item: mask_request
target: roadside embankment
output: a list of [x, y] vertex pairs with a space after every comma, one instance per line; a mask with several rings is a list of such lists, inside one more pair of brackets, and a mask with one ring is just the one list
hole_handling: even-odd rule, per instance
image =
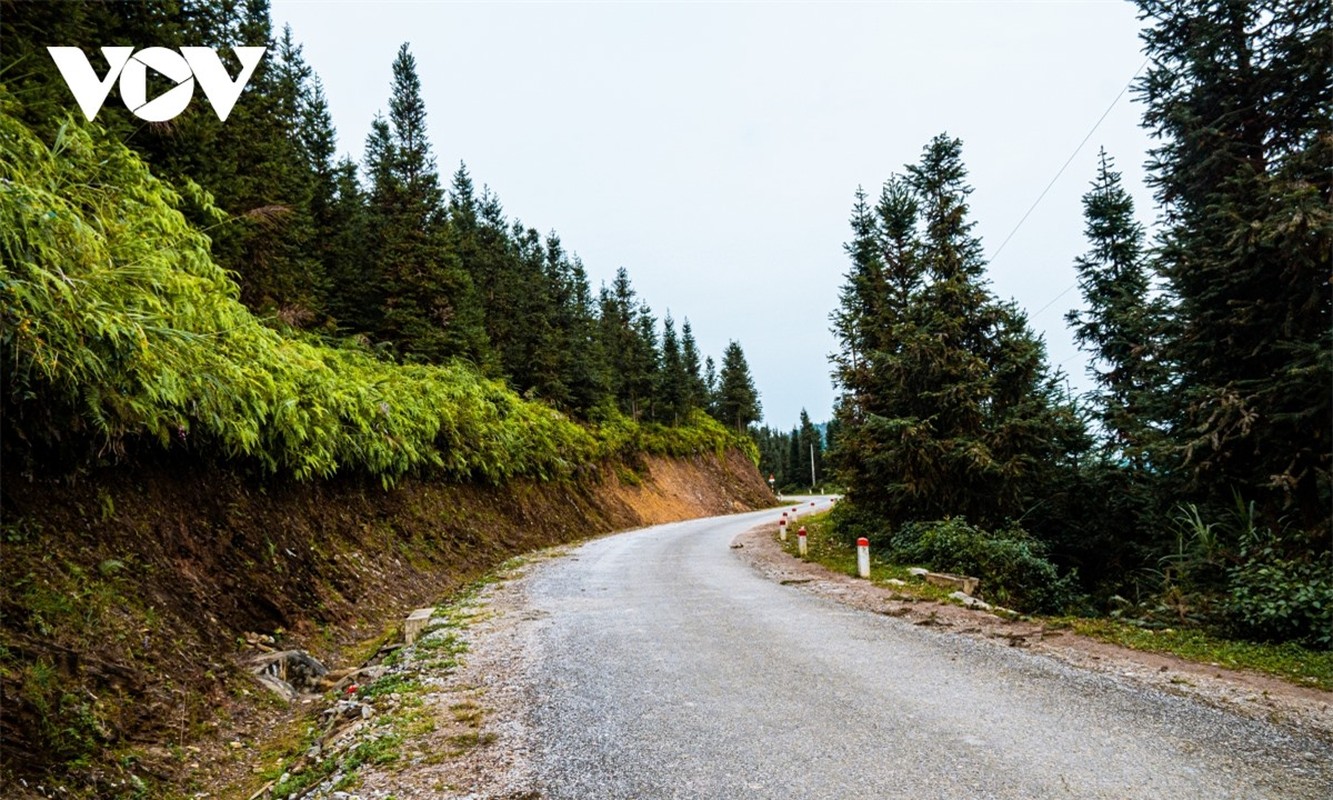
[[608, 464], [565, 482], [513, 481], [499, 487], [405, 479], [388, 491], [372, 480], [344, 479], [307, 483], [254, 478], [191, 464], [161, 463], [101, 471], [72, 480], [34, 479], [7, 470], [2, 477], [4, 580], [0, 588], [0, 783], [34, 798], [61, 784], [75, 797], [165, 796], [209, 786], [212, 766], [243, 757], [235, 743], [294, 713], [259, 687], [243, 667], [244, 658], [272, 648], [307, 650], [332, 668], [354, 665], [377, 647], [407, 611], [454, 591], [516, 553], [619, 529], [759, 507], [772, 497], [746, 456], [733, 452], [684, 458], [645, 457], [632, 464]]

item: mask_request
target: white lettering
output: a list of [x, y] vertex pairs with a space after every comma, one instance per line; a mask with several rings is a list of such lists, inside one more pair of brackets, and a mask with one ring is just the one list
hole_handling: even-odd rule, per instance
[[[86, 118], [92, 121], [105, 102], [112, 86], [118, 79], [122, 101], [135, 116], [150, 122], [164, 122], [174, 118], [184, 111], [191, 101], [196, 79], [220, 120], [225, 122], [266, 52], [266, 47], [237, 47], [232, 50], [243, 67], [235, 80], [231, 79], [215, 50], [202, 47], [184, 47], [178, 52], [163, 47], [149, 47], [135, 53], [133, 47], [106, 47], [100, 48], [110, 67], [105, 77], [99, 78], [84, 52], [76, 47], [48, 47], [48, 51]], [[147, 72], [150, 68], [178, 84], [150, 101], [147, 96]]]
[[48, 50], [85, 116], [89, 121], [93, 120], [109, 93], [112, 85], [130, 58], [134, 47], [102, 47], [101, 50], [110, 67], [105, 78], [99, 80], [83, 50], [76, 47], [49, 47]]
[[221, 121], [226, 120], [244, 88], [250, 79], [266, 51], [265, 47], [237, 47], [232, 49], [243, 68], [235, 81], [230, 80], [219, 56], [212, 49], [201, 47], [182, 47], [181, 52]]

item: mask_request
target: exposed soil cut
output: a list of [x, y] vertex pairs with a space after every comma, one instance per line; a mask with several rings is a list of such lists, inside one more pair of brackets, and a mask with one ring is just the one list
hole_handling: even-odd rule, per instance
[[749, 460], [734, 452], [683, 459], [647, 458], [633, 465], [614, 464], [565, 483], [513, 482], [502, 487], [446, 484], [408, 478], [389, 491], [370, 481], [347, 479], [302, 484], [185, 464], [159, 463], [105, 470], [70, 481], [3, 473], [3, 580], [0, 584], [0, 779], [6, 797], [44, 797], [63, 784], [74, 796], [125, 797], [213, 791], [254, 766], [260, 742], [298, 713], [261, 687], [246, 668], [247, 660], [264, 651], [306, 650], [334, 670], [358, 665], [412, 608], [436, 602], [515, 554], [623, 528], [760, 507], [772, 496]]

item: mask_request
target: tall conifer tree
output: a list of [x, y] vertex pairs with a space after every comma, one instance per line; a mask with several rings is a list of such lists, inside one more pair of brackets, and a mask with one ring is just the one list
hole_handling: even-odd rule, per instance
[[996, 301], [985, 286], [981, 248], [967, 215], [968, 186], [959, 141], [942, 134], [928, 143], [918, 164], [909, 166], [907, 177], [888, 181], [873, 215], [860, 191], [852, 215], [853, 238], [847, 248], [853, 263], [833, 327], [843, 347], [835, 358], [836, 374], [844, 392], [839, 408], [841, 428], [836, 462], [854, 500], [893, 522], [960, 515], [989, 526], [1029, 511], [1049, 485], [1046, 481], [1066, 450], [1076, 444], [1078, 427], [1071, 410], [1061, 406], [1045, 364], [1044, 349], [1015, 307]]
[[1294, 521], [1328, 547], [1333, 403], [1333, 298], [1328, 289], [1333, 238], [1333, 59], [1328, 58], [1333, 41], [1327, 0], [1224, 2], [1138, 0], [1142, 17], [1152, 25], [1142, 33], [1152, 65], [1137, 89], [1147, 107], [1143, 122], [1162, 142], [1152, 153], [1151, 180], [1166, 216], [1157, 259], [1175, 302], [1167, 355], [1177, 371], [1175, 430], [1181, 458], [1194, 479], [1195, 495], [1220, 511], [1233, 505], [1232, 492], [1255, 502], [1266, 519]]
[[707, 389], [703, 375], [699, 352], [690, 321], [687, 317], [682, 323], [681, 336], [681, 351], [682, 365], [685, 373], [686, 387], [685, 397], [687, 413], [692, 410], [705, 408], [707, 400]]
[[425, 107], [414, 57], [405, 43], [394, 60], [388, 123], [376, 120], [366, 152], [372, 182], [370, 220], [374, 245], [372, 254], [382, 278], [384, 296], [379, 334], [412, 359], [436, 362], [458, 356], [484, 366], [491, 357], [480, 310], [468, 275], [462, 268], [445, 215], [443, 195], [427, 135]]
[[750, 425], [762, 418], [762, 406], [741, 346], [735, 341], [731, 341], [725, 350], [720, 374], [717, 405], [717, 417], [722, 423], [732, 427], [739, 433], [744, 433]]
[[1066, 314], [1077, 341], [1094, 357], [1087, 370], [1097, 384], [1092, 399], [1112, 456], [1122, 456], [1139, 470], [1147, 466], [1147, 451], [1155, 439], [1152, 422], [1161, 416], [1155, 400], [1166, 394], [1167, 375], [1160, 358], [1161, 310], [1150, 295], [1151, 285], [1144, 253], [1144, 231], [1134, 217], [1134, 205], [1104, 149], [1100, 154], [1098, 174], [1091, 190], [1084, 195], [1085, 233], [1091, 248], [1075, 262], [1087, 309]]

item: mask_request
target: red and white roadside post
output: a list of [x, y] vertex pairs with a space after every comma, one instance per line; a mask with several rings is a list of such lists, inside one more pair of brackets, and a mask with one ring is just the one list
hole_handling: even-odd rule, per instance
[[869, 540], [865, 537], [860, 537], [857, 541], [857, 565], [859, 577], [869, 579], [870, 573]]
[[801, 557], [806, 557], [808, 552], [807, 541], [807, 533], [806, 529], [803, 525], [798, 531], [798, 552]]
[[780, 540], [785, 542], [787, 539], [787, 521], [785, 513], [778, 523], [779, 529], [779, 534]]

